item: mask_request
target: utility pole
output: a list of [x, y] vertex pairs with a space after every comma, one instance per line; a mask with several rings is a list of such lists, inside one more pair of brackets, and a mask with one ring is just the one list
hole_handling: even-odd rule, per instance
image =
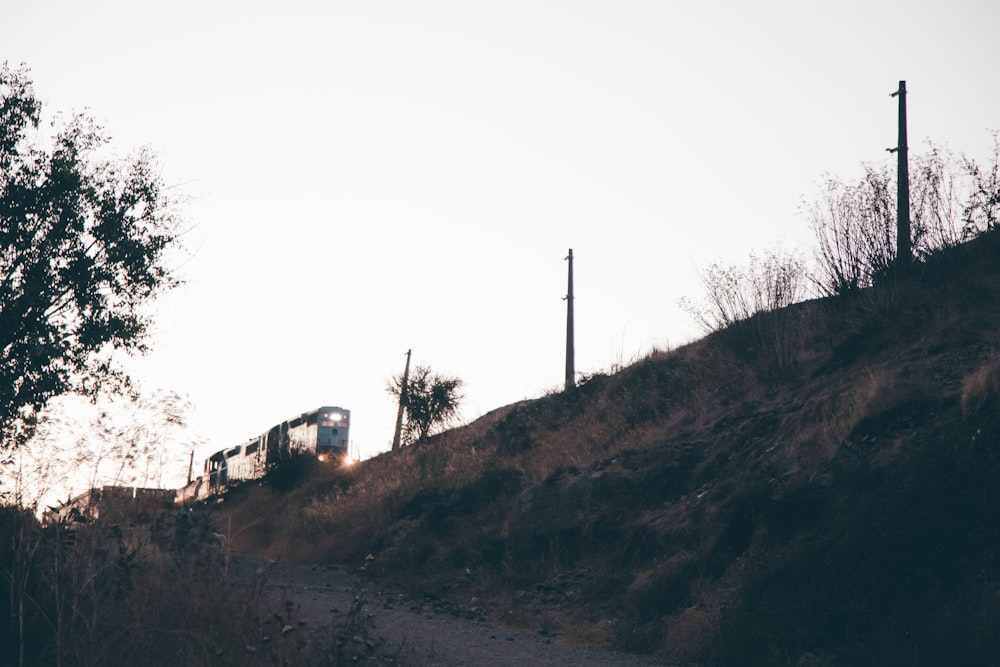
[[574, 337], [574, 320], [573, 303], [574, 299], [573, 290], [573, 250], [569, 249], [567, 258], [565, 258], [568, 262], [568, 288], [566, 297], [567, 305], [566, 350], [565, 383], [565, 390], [568, 391], [575, 387], [575, 360]]
[[897, 236], [896, 259], [898, 268], [905, 269], [912, 262], [908, 166], [907, 123], [906, 112], [906, 81], [899, 81], [899, 89], [890, 95], [899, 98], [898, 113], [898, 141], [896, 147], [887, 149], [890, 153], [897, 152]]
[[401, 384], [399, 404], [394, 434], [391, 450], [394, 452], [400, 449], [402, 421], [407, 398], [407, 388], [411, 354], [411, 349], [406, 352], [406, 362]]

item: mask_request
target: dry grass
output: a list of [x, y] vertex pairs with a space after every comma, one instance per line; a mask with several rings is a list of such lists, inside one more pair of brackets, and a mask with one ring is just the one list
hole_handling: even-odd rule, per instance
[[0, 563], [5, 589], [1, 656], [26, 648], [33, 664], [127, 664], [134, 655], [152, 655], [163, 664], [307, 664], [314, 657], [275, 640], [257, 588], [228, 585], [226, 560], [207, 536], [216, 530], [226, 534], [229, 549], [300, 562], [337, 563], [461, 606], [483, 617], [589, 643], [656, 655], [667, 662], [695, 664], [796, 664], [820, 655], [831, 664], [985, 664], [1000, 651], [991, 629], [1000, 623], [1000, 603], [982, 591], [1000, 590], [995, 557], [1000, 544], [993, 528], [1000, 505], [1000, 410], [1000, 356], [995, 352], [1000, 326], [997, 238], [981, 254], [965, 248], [961, 261], [940, 261], [932, 276], [888, 291], [801, 305], [779, 315], [759, 316], [750, 330], [719, 332], [682, 348], [653, 352], [614, 373], [592, 375], [576, 389], [514, 404], [405, 450], [337, 470], [303, 460], [260, 483], [234, 489], [220, 506], [200, 510], [222, 516], [182, 551], [174, 541], [170, 513], [110, 514], [108, 523], [76, 532], [72, 541], [8, 507], [0, 512]]
[[[1000, 395], [1000, 357], [989, 351], [1000, 333], [1000, 316], [982, 304], [1000, 301], [1000, 280], [990, 253], [981, 261], [972, 254], [948, 270], [970, 269], [965, 277], [935, 269], [933, 280], [805, 304], [736, 332], [719, 332], [682, 348], [654, 352], [613, 373], [592, 375], [575, 389], [516, 404], [394, 455], [386, 454], [349, 469], [322, 472], [279, 497], [265, 491], [229, 508], [243, 523], [265, 517], [246, 533], [244, 545], [270, 553], [364, 568], [371, 576], [478, 609], [495, 620], [655, 655], [671, 663], [709, 664], [791, 664], [810, 655], [854, 665], [867, 645], [882, 663], [918, 655], [889, 630], [875, 631], [869, 609], [920, 639], [926, 651], [941, 633], [905, 610], [937, 602], [950, 585], [932, 573], [949, 570], [940, 553], [980, 563], [993, 538], [955, 517], [954, 500], [970, 489], [961, 510], [981, 518], [1000, 510], [1000, 502], [978, 480], [999, 468], [995, 406]], [[526, 503], [550, 496], [575, 513], [584, 491], [590, 502], [582, 520], [551, 521]], [[972, 595], [950, 601], [954, 615], [1000, 620], [991, 602]], [[987, 639], [966, 641], [985, 651]], [[943, 543], [956, 525], [965, 527]]]
[[227, 561], [206, 524], [198, 524], [182, 543], [175, 540], [170, 509], [158, 508], [144, 512], [145, 521], [125, 510], [110, 513], [131, 521], [119, 523], [105, 519], [70, 530], [62, 526], [42, 528], [33, 517], [8, 507], [0, 508], [6, 541], [0, 549], [0, 570], [6, 590], [0, 646], [6, 664], [61, 665], [134, 665], [139, 655], [144, 665], [271, 665], [278, 656], [294, 657], [299, 649], [285, 645], [261, 601], [261, 589], [249, 581], [233, 587], [227, 577]]
[[966, 377], [962, 383], [960, 402], [963, 418], [967, 419], [977, 414], [987, 406], [996, 404], [1000, 394], [1000, 356], [994, 353], [975, 371]]
[[719, 610], [709, 610], [696, 605], [687, 608], [666, 621], [666, 633], [662, 643], [663, 649], [659, 652], [657, 657], [670, 664], [681, 664], [686, 665], [701, 664], [707, 656], [706, 647], [710, 646], [718, 633]]
[[[236, 571], [230, 546], [248, 546], [253, 531], [236, 528], [231, 513], [220, 522], [213, 506], [198, 507], [189, 531], [179, 531], [174, 508], [161, 502], [128, 502], [102, 507], [101, 518], [87, 524], [42, 526], [32, 514], [8, 506], [0, 507], [0, 580], [6, 593], [0, 599], [0, 665], [161, 665], [224, 666], [353, 664], [365, 655], [365, 647], [338, 640], [341, 635], [356, 636], [365, 631], [362, 618], [349, 617], [341, 630], [319, 640], [286, 633], [294, 611], [266, 598], [262, 576]], [[225, 544], [217, 538], [220, 531], [230, 537]]]

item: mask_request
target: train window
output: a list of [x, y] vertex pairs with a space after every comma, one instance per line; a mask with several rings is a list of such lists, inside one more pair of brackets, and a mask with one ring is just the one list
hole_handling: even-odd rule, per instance
[[246, 446], [245, 450], [245, 454], [249, 455], [254, 453], [258, 451], [260, 445], [259, 441], [256, 441]]
[[241, 450], [241, 447], [235, 447], [225, 453], [226, 458], [231, 458], [240, 454]]

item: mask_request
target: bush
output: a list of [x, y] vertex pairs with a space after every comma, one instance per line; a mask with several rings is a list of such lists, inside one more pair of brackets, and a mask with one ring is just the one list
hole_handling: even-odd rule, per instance
[[246, 664], [244, 648], [258, 640], [255, 625], [260, 590], [252, 586], [232, 587], [226, 580], [218, 547], [201, 536], [211, 534], [204, 530], [190, 535], [198, 544], [180, 545], [167, 538], [168, 525], [165, 508], [151, 523], [98, 521], [90, 524], [41, 526], [35, 516], [10, 506], [0, 508], [0, 521], [7, 537], [0, 549], [0, 580], [10, 595], [3, 595], [0, 650], [16, 664], [86, 664], [131, 665], [140, 654], [145, 664]]
[[847, 183], [832, 177], [828, 178], [823, 191], [808, 213], [818, 244], [816, 257], [818, 268], [813, 280], [822, 293], [830, 295], [851, 293], [870, 286], [875, 275], [883, 273], [895, 260], [895, 188], [892, 175], [885, 164], [879, 166], [865, 165], [865, 175], [856, 183]]
[[[84, 665], [131, 666], [139, 662], [144, 665], [245, 666], [284, 664], [351, 664], [358, 659], [349, 643], [338, 646], [334, 635], [327, 644], [285, 640], [281, 631], [284, 621], [273, 614], [260, 577], [245, 568], [230, 568], [229, 556], [214, 532], [214, 521], [207, 511], [197, 513], [192, 529], [181, 539], [174, 529], [173, 507], [161, 507], [145, 522], [137, 515], [120, 514], [115, 523], [102, 519], [87, 524], [42, 526], [30, 512], [11, 506], [0, 506], [0, 587], [0, 665]], [[352, 616], [346, 631], [355, 637], [364, 630]]]
[[1000, 398], [1000, 356], [994, 354], [976, 371], [965, 378], [962, 387], [960, 401], [963, 418], [967, 419], [976, 414], [986, 405]]
[[274, 464], [264, 477], [264, 482], [271, 488], [277, 491], [286, 492], [296, 487], [302, 482], [315, 474], [320, 465], [315, 454], [310, 452], [295, 451]]
[[724, 266], [712, 263], [701, 275], [707, 293], [706, 301], [698, 303], [683, 298], [682, 305], [707, 334], [733, 326], [739, 326], [756, 314], [776, 311], [799, 301], [805, 294], [805, 265], [795, 252], [786, 252], [777, 246], [764, 252], [762, 256], [751, 252], [747, 266]]
[[[895, 168], [886, 163], [864, 166], [864, 174], [856, 183], [828, 177], [818, 198], [806, 212], [817, 239], [817, 267], [812, 279], [823, 295], [847, 294], [870, 287], [889, 274], [894, 263], [897, 217]], [[991, 164], [984, 168], [966, 156], [957, 157], [948, 149], [929, 142], [927, 153], [913, 155], [909, 184], [912, 250], [916, 259], [924, 260], [943, 249], [955, 246], [993, 229], [1000, 217], [1000, 143], [995, 132]]]
[[798, 316], [787, 309], [806, 296], [806, 271], [804, 262], [796, 253], [783, 251], [779, 246], [759, 254], [751, 253], [747, 266], [732, 266], [710, 265], [701, 276], [707, 292], [705, 300], [699, 303], [683, 298], [680, 304], [707, 333], [724, 331], [738, 352], [757, 351], [778, 367], [784, 367], [792, 363], [794, 356], [793, 344], [796, 339], [799, 325]]

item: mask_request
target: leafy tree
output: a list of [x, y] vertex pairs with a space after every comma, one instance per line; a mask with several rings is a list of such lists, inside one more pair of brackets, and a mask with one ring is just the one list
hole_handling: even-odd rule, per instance
[[88, 397], [124, 392], [130, 383], [113, 359], [115, 351], [144, 352], [150, 319], [144, 308], [151, 299], [177, 283], [166, 263], [168, 251], [179, 246], [177, 221], [150, 152], [143, 151], [125, 160], [108, 160], [99, 154], [109, 139], [93, 120], [80, 114], [56, 125], [53, 137], [44, 137], [39, 129], [41, 108], [24, 67], [16, 69], [0, 64], [0, 430], [3, 448], [17, 447], [29, 435], [36, 413], [53, 397], [75, 392]]
[[[403, 445], [414, 445], [432, 433], [436, 429], [442, 429], [454, 421], [458, 416], [460, 403], [464, 397], [460, 392], [464, 382], [459, 378], [436, 374], [427, 366], [417, 366], [410, 372], [406, 385], [406, 397], [404, 405], [405, 417], [401, 439]], [[398, 400], [402, 392], [404, 375], [400, 374], [392, 378], [387, 388], [388, 393]]]

